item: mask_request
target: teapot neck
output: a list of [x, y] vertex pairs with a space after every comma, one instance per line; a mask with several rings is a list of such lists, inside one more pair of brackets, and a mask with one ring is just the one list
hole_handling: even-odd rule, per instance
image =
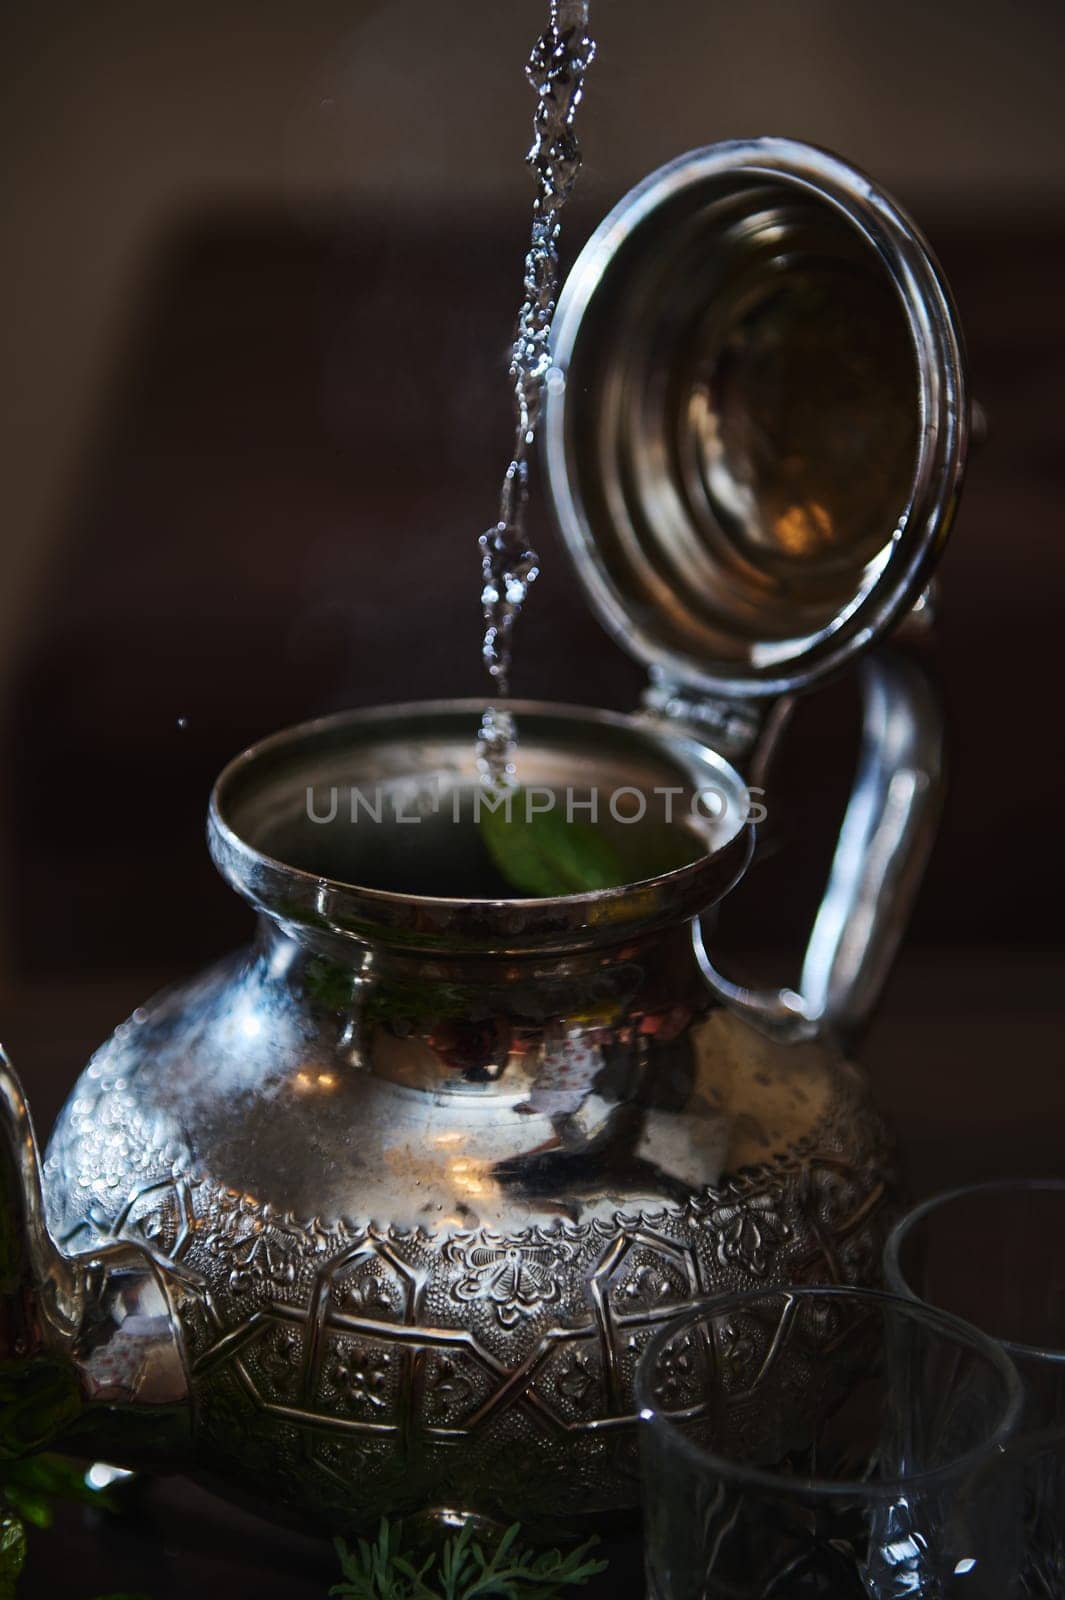
[[295, 937], [263, 919], [256, 963], [261, 981], [314, 1018], [319, 1033], [325, 1015], [336, 1030], [336, 1059], [407, 1087], [448, 1094], [509, 1096], [521, 1103], [565, 1059], [579, 1059], [593, 1077], [607, 1056], [638, 1069], [651, 1039], [662, 1034], [672, 1038], [713, 1003], [693, 957], [689, 922], [589, 950], [559, 955], [493, 957], [462, 955], [439, 957], [368, 944], [360, 954], [319, 946], [313, 938]]
[[307, 973], [330, 974], [342, 993], [372, 981], [451, 983], [470, 989], [496, 986], [595, 981], [596, 976], [635, 964], [646, 974], [667, 966], [674, 975], [689, 970], [697, 976], [698, 968], [692, 953], [690, 916], [685, 915], [668, 924], [641, 929], [622, 928], [613, 936], [606, 930], [597, 944], [568, 949], [467, 950], [407, 948], [388, 939], [344, 940], [310, 927], [279, 922], [269, 914], [259, 913], [256, 945], [274, 975], [290, 980], [305, 978]]

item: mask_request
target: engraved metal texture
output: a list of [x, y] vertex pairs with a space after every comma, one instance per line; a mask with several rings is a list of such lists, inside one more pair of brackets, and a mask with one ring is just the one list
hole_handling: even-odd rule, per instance
[[[753, 1029], [710, 991], [691, 947], [691, 897], [733, 880], [747, 852], [742, 825], [725, 831], [705, 860], [640, 888], [554, 902], [453, 905], [324, 885], [263, 855], [241, 832], [303, 801], [304, 757], [336, 749], [337, 727], [297, 730], [263, 756], [258, 777], [238, 762], [216, 796], [214, 849], [225, 873], [262, 911], [255, 946], [134, 1013], [87, 1066], [53, 1134], [44, 1172], [49, 1226], [62, 1250], [74, 1254], [129, 1240], [158, 1262], [179, 1318], [190, 1375], [197, 1467], [209, 1480], [290, 1516], [337, 1528], [434, 1507], [532, 1523], [606, 1512], [637, 1503], [633, 1384], [636, 1363], [653, 1332], [707, 1291], [776, 1282], [873, 1280], [891, 1210], [891, 1146], [859, 1073], [818, 1040], [788, 1045]], [[580, 731], [587, 760], [639, 762], [681, 762], [688, 741], [605, 716]], [[558, 748], [528, 720], [527, 760]], [[470, 760], [465, 719], [448, 738]], [[397, 720], [360, 721], [394, 741]], [[421, 710], [449, 728], [450, 707]], [[683, 1362], [662, 1381], [684, 1387]]]

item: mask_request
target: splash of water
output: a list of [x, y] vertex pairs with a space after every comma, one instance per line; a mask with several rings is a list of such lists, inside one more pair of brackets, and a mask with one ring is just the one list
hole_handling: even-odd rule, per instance
[[[589, 0], [551, 0], [549, 26], [533, 47], [525, 72], [537, 96], [533, 142], [527, 158], [537, 184], [529, 249], [525, 257], [524, 290], [509, 366], [515, 408], [515, 432], [512, 458], [503, 480], [497, 521], [479, 539], [482, 561], [483, 657], [497, 697], [508, 695], [514, 624], [540, 567], [525, 530], [530, 455], [540, 416], [544, 380], [550, 368], [549, 340], [559, 285], [560, 214], [580, 170], [581, 154], [573, 123], [583, 95], [585, 71], [595, 58], [596, 46], [588, 32]], [[497, 786], [513, 782], [516, 733], [512, 714], [491, 703], [483, 713], [477, 748], [479, 770], [485, 782]]]

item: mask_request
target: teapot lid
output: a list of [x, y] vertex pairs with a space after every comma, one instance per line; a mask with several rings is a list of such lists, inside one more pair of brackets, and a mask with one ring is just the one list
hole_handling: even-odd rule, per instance
[[887, 195], [838, 157], [796, 141], [761, 139], [717, 144], [683, 156], [651, 175], [622, 199], [586, 243], [559, 297], [545, 405], [546, 476], [557, 521], [584, 588], [606, 630], [659, 677], [719, 697], [748, 699], [790, 692], [819, 680], [891, 628], [926, 587], [950, 527], [964, 472], [969, 414], [962, 342], [949, 291], [921, 234]]

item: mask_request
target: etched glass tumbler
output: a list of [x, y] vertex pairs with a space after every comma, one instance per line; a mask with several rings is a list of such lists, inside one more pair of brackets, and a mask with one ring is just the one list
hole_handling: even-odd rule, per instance
[[951, 1315], [877, 1290], [810, 1286], [748, 1291], [705, 1301], [654, 1337], [643, 1354], [637, 1378], [649, 1595], [655, 1600], [1006, 1600], [1016, 1592], [1020, 1527], [1018, 1475], [1006, 1448], [1021, 1417], [1022, 1390], [1014, 1365], [997, 1343]]
[[1018, 1369], [1024, 1386], [1024, 1412], [1015, 1450], [1023, 1471], [1025, 1507], [1023, 1593], [1049, 1600], [1065, 1598], [1065, 1180], [1018, 1180], [989, 1182], [949, 1192], [918, 1205], [896, 1227], [886, 1248], [885, 1271], [891, 1289], [965, 1318], [999, 1341]]

